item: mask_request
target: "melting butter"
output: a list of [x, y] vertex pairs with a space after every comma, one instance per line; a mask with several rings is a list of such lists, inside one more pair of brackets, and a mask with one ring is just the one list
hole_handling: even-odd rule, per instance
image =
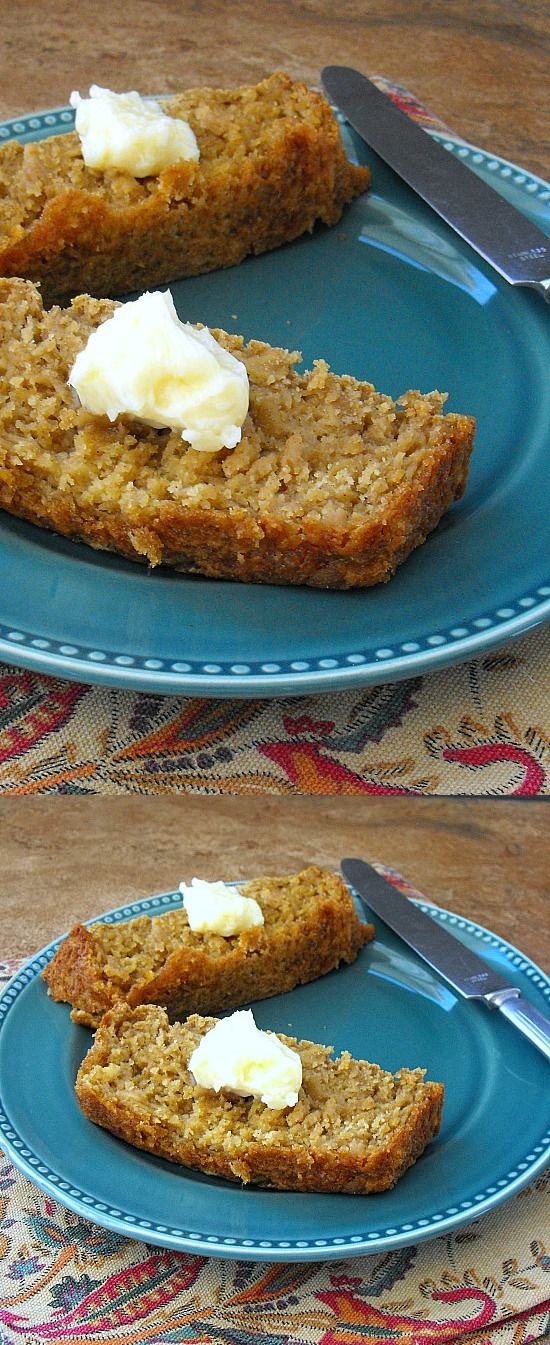
[[188, 917], [190, 928], [195, 932], [213, 932], [225, 936], [230, 936], [264, 924], [264, 917], [261, 907], [255, 899], [243, 896], [237, 888], [231, 887], [222, 882], [211, 883], [193, 877], [190, 887], [181, 882], [179, 889], [183, 896], [185, 910]]
[[85, 347], [77, 356], [68, 378], [82, 405], [93, 414], [107, 416], [112, 422], [121, 414], [131, 414], [152, 427], [179, 430], [183, 439], [195, 450], [211, 452], [234, 448], [239, 441], [249, 402], [249, 381], [245, 365], [222, 347], [207, 328], [198, 329], [179, 320], [170, 292], [151, 292], [118, 307], [113, 315], [92, 332]]
[[184, 160], [199, 160], [199, 147], [191, 126], [183, 119], [168, 116], [156, 100], [145, 100], [135, 91], [119, 94], [97, 85], [91, 85], [89, 98], [82, 98], [76, 90], [70, 94], [70, 103], [75, 109], [75, 128], [80, 139], [83, 158], [88, 167], [97, 171], [116, 169], [125, 171], [137, 178], [158, 174], [164, 169]]
[[240, 1096], [252, 1096], [274, 1110], [295, 1106], [302, 1081], [302, 1066], [299, 1054], [280, 1041], [276, 1035], [258, 1030], [251, 1010], [240, 1010], [221, 1020], [204, 1037], [189, 1059], [189, 1069], [197, 1084], [217, 1092], [224, 1088]]

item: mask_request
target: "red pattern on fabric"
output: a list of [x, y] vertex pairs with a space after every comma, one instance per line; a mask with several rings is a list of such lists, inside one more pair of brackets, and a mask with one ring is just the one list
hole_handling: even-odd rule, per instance
[[85, 693], [85, 688], [78, 684], [71, 684], [53, 680], [48, 688], [49, 695], [44, 695], [43, 680], [31, 672], [5, 669], [0, 679], [0, 711], [18, 710], [20, 716], [17, 723], [7, 724], [0, 734], [0, 762], [30, 751], [47, 735], [54, 732], [68, 722], [77, 703]]
[[545, 771], [533, 755], [521, 748], [503, 744], [488, 743], [472, 748], [445, 748], [441, 754], [445, 760], [474, 768], [480, 768], [497, 763], [510, 762], [524, 767], [524, 776], [518, 787], [509, 791], [512, 796], [537, 795], [544, 793], [545, 779]]
[[[414, 792], [406, 787], [386, 785], [370, 780], [349, 769], [341, 763], [324, 755], [313, 743], [280, 743], [261, 746], [259, 750], [266, 756], [283, 767], [292, 783], [298, 786], [300, 792], [308, 794], [329, 794], [409, 795]], [[332, 785], [330, 789], [325, 788], [327, 781]]]

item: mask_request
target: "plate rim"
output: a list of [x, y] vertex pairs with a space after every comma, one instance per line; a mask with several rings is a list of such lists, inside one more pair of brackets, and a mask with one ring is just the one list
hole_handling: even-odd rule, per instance
[[[185, 661], [116, 655], [110, 663], [106, 652], [93, 645], [82, 649], [82, 662], [71, 655], [46, 651], [44, 646], [68, 647], [68, 643], [29, 634], [27, 643], [25, 633], [0, 625], [0, 659], [35, 672], [82, 684], [170, 695], [258, 698], [273, 696], [320, 694], [335, 690], [353, 690], [367, 686], [404, 680], [454, 666], [491, 650], [550, 621], [550, 582], [531, 594], [521, 595], [513, 604], [520, 609], [494, 626], [494, 612], [451, 627], [448, 640], [439, 630], [427, 636], [425, 647], [388, 658], [386, 649], [378, 650], [369, 664], [361, 651], [341, 656], [329, 655], [295, 661], [296, 669], [289, 663], [287, 672], [230, 672], [231, 667], [248, 668], [251, 661], [245, 665], [227, 661], [225, 672], [223, 663], [204, 663], [200, 672], [184, 669]], [[468, 625], [480, 628], [465, 635]], [[462, 632], [453, 638], [453, 629]]]
[[[326, 1261], [367, 1254], [413, 1245], [452, 1232], [511, 1199], [547, 1167], [550, 1157], [550, 1125], [528, 1152], [505, 1176], [501, 1176], [483, 1191], [445, 1210], [436, 1209], [430, 1217], [347, 1237], [288, 1239], [228, 1237], [172, 1228], [137, 1217], [116, 1207], [110, 1209], [87, 1192], [82, 1192], [42, 1162], [15, 1130], [0, 1097], [0, 1143], [15, 1166], [26, 1178], [71, 1211], [119, 1235], [184, 1252], [193, 1252], [226, 1259], [277, 1261]], [[433, 919], [463, 933], [465, 937], [491, 946], [534, 984], [550, 1005], [550, 977], [518, 948], [476, 921], [436, 905], [420, 896], [410, 896], [415, 904]], [[28, 959], [10, 980], [0, 996], [0, 1036], [6, 1019], [29, 985], [38, 980], [40, 973], [67, 934], [63, 934]], [[173, 909], [182, 902], [179, 891], [168, 891], [123, 904], [83, 922], [87, 925], [101, 921], [117, 923], [136, 915]]]
[[[294, 659], [205, 660], [140, 655], [125, 655], [80, 641], [47, 638], [0, 621], [0, 659], [15, 666], [89, 686], [100, 686], [167, 695], [202, 695], [224, 698], [258, 698], [273, 696], [321, 694], [335, 690], [354, 690], [383, 682], [393, 682], [428, 674], [474, 658], [550, 620], [550, 582], [542, 582], [531, 592], [517, 594], [503, 607], [489, 606], [473, 618], [461, 622], [459, 618], [446, 629], [436, 628], [412, 640], [390, 642], [390, 647], [360, 649], [369, 639], [359, 640], [357, 650]], [[550, 186], [543, 178], [448, 131], [427, 127], [425, 132], [462, 159], [472, 158], [472, 167], [493, 165], [503, 182], [504, 190], [513, 173], [515, 184], [533, 204], [540, 196], [550, 203]], [[31, 134], [41, 139], [73, 128], [75, 111], [66, 104], [0, 121], [0, 143]], [[346, 117], [337, 112], [340, 125], [347, 127]]]

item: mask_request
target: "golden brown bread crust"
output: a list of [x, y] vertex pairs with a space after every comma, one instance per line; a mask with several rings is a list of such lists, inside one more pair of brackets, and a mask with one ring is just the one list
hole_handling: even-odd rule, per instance
[[92, 171], [84, 165], [76, 132], [25, 146], [13, 141], [0, 148], [0, 275], [27, 277], [40, 282], [47, 304], [66, 302], [73, 295], [83, 292], [103, 296], [156, 287], [165, 282], [239, 263], [248, 254], [270, 250], [313, 228], [318, 219], [329, 225], [336, 223], [345, 205], [368, 187], [369, 170], [349, 163], [342, 147], [338, 124], [325, 99], [283, 74], [275, 74], [256, 86], [230, 90], [195, 88], [164, 103], [167, 113], [190, 121], [199, 144], [200, 162], [183, 162], [141, 181], [122, 171]]
[[301, 873], [283, 878], [267, 878], [240, 885], [242, 891], [260, 902], [266, 923], [232, 937], [192, 934], [183, 908], [151, 919], [147, 915], [117, 925], [95, 924], [88, 928], [78, 924], [63, 942], [42, 974], [52, 998], [72, 1004], [74, 1021], [96, 1027], [103, 1014], [123, 996], [132, 1006], [147, 1002], [165, 1005], [171, 1017], [192, 1013], [218, 1012], [285, 992], [335, 969], [341, 961], [353, 962], [362, 946], [374, 937], [373, 925], [361, 923], [344, 880], [313, 865]]
[[442, 394], [409, 392], [398, 403], [353, 378], [334, 375], [321, 360], [310, 373], [296, 373], [297, 354], [217, 331], [218, 340], [247, 366], [250, 383], [250, 407], [238, 448], [215, 455], [194, 452], [176, 432], [154, 430], [125, 415], [112, 424], [79, 408], [67, 384], [69, 369], [93, 330], [113, 313], [113, 303], [82, 296], [67, 310], [44, 310], [32, 282], [0, 279], [0, 508], [60, 534], [135, 559], [210, 576], [259, 583], [305, 584], [325, 588], [364, 586], [387, 580], [413, 549], [421, 544], [465, 486], [475, 427], [472, 417], [441, 414]]
[[74, 1020], [88, 1026], [96, 1026], [106, 1011], [115, 1004], [118, 996], [116, 989], [104, 975], [96, 943], [90, 929], [78, 923], [70, 932], [42, 973], [50, 994], [54, 1000], [69, 1002], [75, 1006], [72, 1016]]
[[196, 1016], [170, 1026], [165, 1012], [157, 1006], [130, 1007], [119, 1004], [102, 1019], [93, 1045], [78, 1071], [75, 1094], [86, 1117], [130, 1144], [168, 1160], [225, 1179], [286, 1190], [363, 1194], [390, 1189], [439, 1132], [444, 1094], [443, 1084], [424, 1082], [424, 1071], [403, 1069], [395, 1076], [365, 1061], [355, 1061], [346, 1054], [333, 1061], [330, 1048], [278, 1034], [283, 1042], [300, 1053], [304, 1078], [296, 1107], [271, 1111], [260, 1102], [222, 1092], [218, 1094], [197, 1086], [186, 1068], [193, 1049], [217, 1020]]

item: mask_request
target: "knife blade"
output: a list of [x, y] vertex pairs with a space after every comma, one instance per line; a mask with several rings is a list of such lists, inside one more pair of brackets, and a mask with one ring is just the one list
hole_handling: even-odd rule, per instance
[[340, 66], [326, 66], [321, 73], [322, 83], [330, 100], [371, 148], [426, 202], [501, 275], [513, 286], [531, 286], [550, 303], [550, 239], [464, 163], [443, 147], [403, 112], [367, 78], [353, 68]]
[[518, 987], [508, 982], [478, 955], [466, 947], [444, 927], [427, 915], [366, 862], [360, 859], [345, 858], [341, 861], [340, 868], [345, 880], [369, 907], [378, 916], [465, 998], [479, 1000], [491, 1008], [497, 1009], [536, 1046], [550, 1061], [550, 1020], [525, 998]]

